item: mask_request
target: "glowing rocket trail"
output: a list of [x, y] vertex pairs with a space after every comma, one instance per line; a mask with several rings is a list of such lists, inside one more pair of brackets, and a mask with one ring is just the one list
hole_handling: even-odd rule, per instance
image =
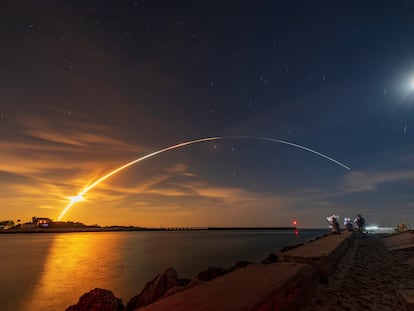
[[139, 158], [128, 163], [110, 172], [104, 176], [100, 178], [79, 192], [77, 196], [71, 197], [70, 203], [67, 205], [58, 218], [58, 221], [60, 221], [66, 213], [75, 203], [83, 200], [83, 195], [88, 192], [99, 184], [113, 175], [133, 165], [146, 159], [167, 151], [183, 147], [189, 145], [209, 141], [231, 139], [247, 139], [264, 140], [284, 144], [298, 148], [303, 150], [308, 151], [333, 162], [338, 165], [350, 171], [349, 167], [334, 159], [321, 153], [306, 147], [286, 141], [271, 138], [250, 136], [218, 136], [216, 137], [211, 137], [198, 139], [185, 142], [174, 145], [154, 152]]

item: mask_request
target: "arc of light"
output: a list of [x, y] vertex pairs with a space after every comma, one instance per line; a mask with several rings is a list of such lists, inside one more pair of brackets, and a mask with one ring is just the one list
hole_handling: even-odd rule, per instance
[[99, 184], [107, 179], [113, 175], [137, 163], [154, 156], [167, 151], [183, 147], [189, 145], [209, 141], [229, 139], [250, 139], [263, 140], [275, 142], [288, 145], [294, 147], [313, 153], [321, 157], [333, 162], [338, 165], [348, 170], [352, 170], [349, 167], [334, 159], [317, 151], [297, 144], [282, 140], [264, 137], [246, 136], [219, 136], [215, 137], [210, 137], [193, 140], [173, 145], [157, 151], [151, 153], [125, 164], [118, 168], [110, 172], [83, 189], [77, 196], [71, 198], [70, 202], [61, 213], [57, 220], [60, 221], [69, 209], [77, 202], [81, 201], [84, 195]]

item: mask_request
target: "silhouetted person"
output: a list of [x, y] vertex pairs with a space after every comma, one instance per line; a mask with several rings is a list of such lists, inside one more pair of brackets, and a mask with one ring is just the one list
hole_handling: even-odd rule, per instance
[[349, 218], [345, 217], [344, 220], [344, 224], [348, 232], [353, 231], [353, 224], [351, 220], [351, 218], [347, 217]]
[[341, 234], [340, 227], [338, 222], [336, 218], [337, 217], [332, 217], [332, 234]]
[[356, 219], [353, 221], [357, 224], [358, 230], [361, 233], [363, 233], [365, 229], [365, 219], [360, 215], [362, 214], [358, 214]]

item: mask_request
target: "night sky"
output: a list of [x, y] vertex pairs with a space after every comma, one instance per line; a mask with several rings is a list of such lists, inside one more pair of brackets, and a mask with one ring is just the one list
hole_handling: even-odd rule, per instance
[[232, 139], [201, 143], [166, 152], [137, 164], [108, 179], [92, 190], [67, 213], [64, 220], [103, 225], [172, 226], [287, 226], [296, 218], [300, 227], [327, 227], [325, 217], [333, 213], [352, 218], [361, 213], [371, 225], [389, 226], [414, 220], [414, 0], [380, 1], [102, 1], [5, 1], [0, 6], [0, 219], [29, 221], [32, 216], [57, 218], [69, 201], [86, 186], [117, 167], [151, 152], [182, 142], [204, 137], [242, 135], [276, 138], [311, 148], [351, 167], [351, 171], [309, 152], [278, 143], [249, 139]]

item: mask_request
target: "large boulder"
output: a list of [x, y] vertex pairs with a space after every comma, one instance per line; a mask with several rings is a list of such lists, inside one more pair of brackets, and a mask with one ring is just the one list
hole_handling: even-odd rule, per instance
[[229, 272], [229, 270], [218, 267], [208, 267], [208, 269], [200, 272], [199, 273], [196, 278], [202, 281], [210, 281]]
[[262, 264], [269, 264], [277, 262], [278, 258], [276, 254], [272, 253], [270, 253], [266, 258], [262, 260]]
[[237, 261], [234, 265], [229, 268], [229, 272], [231, 272], [237, 270], [241, 268], [243, 268], [251, 264], [253, 264], [253, 262], [247, 261]]
[[197, 275], [196, 279], [201, 280], [199, 281], [207, 282], [212, 280], [218, 277], [228, 273], [234, 271], [252, 264], [252, 262], [244, 261], [237, 261], [235, 265], [231, 267], [226, 269], [218, 267], [208, 267], [207, 270], [202, 271]]
[[292, 250], [296, 248], [304, 245], [304, 243], [298, 243], [298, 244], [287, 246], [284, 247], [280, 249], [281, 254], [282, 253]]
[[132, 311], [136, 309], [150, 304], [154, 302], [163, 296], [172, 288], [176, 286], [180, 286], [181, 281], [178, 279], [177, 272], [171, 266], [162, 273], [158, 275], [152, 280], [147, 283], [144, 288], [139, 295], [132, 297], [128, 303], [126, 309], [128, 311]]
[[81, 296], [77, 304], [71, 306], [66, 309], [66, 311], [124, 311], [124, 306], [121, 299], [117, 298], [112, 292], [104, 289], [95, 288], [89, 292]]

